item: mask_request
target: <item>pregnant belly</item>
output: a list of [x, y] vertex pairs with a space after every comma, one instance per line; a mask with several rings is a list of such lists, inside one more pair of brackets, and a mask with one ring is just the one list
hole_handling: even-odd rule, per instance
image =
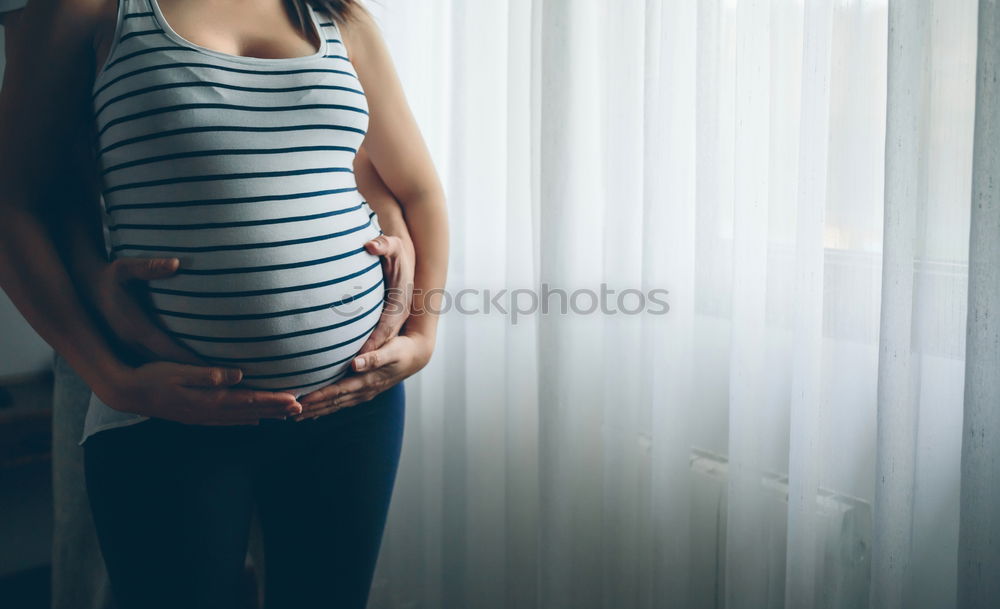
[[134, 229], [119, 225], [111, 233], [114, 256], [146, 257], [176, 256], [182, 263], [175, 277], [149, 282], [153, 309], [164, 327], [178, 340], [211, 363], [240, 368], [244, 373], [244, 387], [287, 391], [298, 396], [332, 383], [343, 376], [380, 317], [385, 289], [380, 259], [364, 250], [363, 244], [380, 233], [367, 205], [360, 204], [346, 212], [315, 214], [323, 216], [282, 225], [230, 226], [204, 225], [183, 230]]

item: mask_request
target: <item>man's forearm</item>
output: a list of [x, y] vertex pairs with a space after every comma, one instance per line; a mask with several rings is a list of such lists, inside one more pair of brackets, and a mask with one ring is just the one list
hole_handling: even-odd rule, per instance
[[[71, 278], [79, 290], [83, 298], [87, 299], [86, 305], [93, 305], [94, 291], [97, 276], [109, 263], [103, 237], [103, 227], [100, 217], [99, 199], [75, 184], [69, 184], [64, 191], [57, 194], [58, 201], [53, 201], [51, 206], [57, 209], [48, 225], [55, 246]], [[78, 190], [69, 191], [70, 187]]]
[[5, 186], [0, 201], [0, 285], [36, 332], [70, 363], [96, 393], [111, 405], [116, 388], [131, 368], [116, 356], [112, 347], [84, 305], [57, 248], [52, 229], [59, 223], [52, 220], [61, 212], [53, 177], [72, 184], [70, 165], [89, 176], [85, 183], [73, 184], [94, 192], [96, 174], [86, 173], [92, 116], [90, 92], [92, 81], [92, 41], [101, 18], [89, 3], [31, 3], [14, 20], [6, 19], [5, 46], [7, 62], [0, 99], [0, 183]]
[[49, 226], [36, 214], [18, 205], [8, 204], [3, 206], [4, 221], [0, 226], [0, 284], [17, 308], [40, 336], [71, 364], [93, 390], [104, 397], [113, 389], [114, 379], [128, 370], [128, 366], [116, 356], [109, 342], [103, 335], [82, 301], [52, 239]]

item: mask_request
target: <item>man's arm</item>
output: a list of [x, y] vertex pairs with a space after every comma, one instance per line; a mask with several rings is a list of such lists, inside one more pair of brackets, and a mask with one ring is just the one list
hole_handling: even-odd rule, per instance
[[7, 62], [0, 97], [0, 184], [5, 185], [0, 201], [0, 285], [36, 332], [65, 358], [105, 403], [121, 410], [208, 424], [251, 423], [265, 416], [284, 416], [301, 410], [291, 394], [218, 389], [241, 381], [241, 371], [163, 363], [133, 367], [121, 361], [83, 304], [49, 232], [60, 209], [51, 203], [59, 198], [59, 171], [66, 153], [76, 150], [80, 138], [88, 138], [91, 127], [90, 94], [93, 75], [93, 40], [106, 7], [103, 0], [32, 0], [17, 18], [17, 27], [5, 31]]
[[202, 359], [167, 334], [143, 305], [146, 301], [145, 281], [171, 277], [180, 265], [177, 258], [120, 258], [109, 262], [104, 244], [99, 172], [93, 138], [79, 137], [74, 150], [65, 152], [61, 157], [64, 162], [58, 173], [62, 176], [51, 204], [54, 211], [50, 228], [61, 257], [85, 304], [91, 311], [105, 335], [110, 337], [117, 352], [123, 359], [134, 363], [163, 360], [200, 365], [206, 365]]
[[64, 356], [102, 398], [114, 401], [112, 381], [126, 373], [125, 367], [114, 357], [110, 346], [86, 314], [48, 233], [53, 210], [38, 203], [53, 194], [50, 170], [61, 166], [56, 150], [71, 148], [81, 127], [89, 70], [89, 39], [100, 9], [96, 1], [35, 0], [17, 16], [18, 28], [7, 28], [5, 39], [7, 62], [0, 98], [0, 181], [6, 188], [1, 204], [5, 221], [0, 224], [0, 283], [16, 306], [44, 340]]

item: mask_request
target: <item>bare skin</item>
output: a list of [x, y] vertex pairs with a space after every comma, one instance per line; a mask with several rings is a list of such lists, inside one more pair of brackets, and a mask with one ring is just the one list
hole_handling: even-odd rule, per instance
[[[11, 190], [1, 205], [8, 221], [0, 230], [0, 282], [29, 322], [78, 371], [104, 402], [120, 410], [200, 424], [236, 424], [289, 415], [317, 416], [350, 404], [348, 386], [304, 397], [301, 404], [289, 394], [229, 388], [241, 379], [240, 371], [160, 361], [135, 364], [121, 361], [108, 335], [88, 312], [88, 304], [73, 287], [73, 276], [92, 289], [83, 290], [102, 313], [114, 313], [114, 307], [130, 307], [131, 298], [113, 296], [133, 279], [167, 276], [176, 269], [176, 262], [94, 264], [71, 254], [73, 274], [62, 263], [49, 231], [58, 211], [38, 203], [59, 197], [46, 179], [48, 172], [74, 163], [65, 150], [78, 150], [89, 115], [89, 83], [109, 44], [109, 22], [113, 33], [115, 2], [104, 0], [31, 0], [15, 32], [8, 32], [8, 68], [0, 101], [0, 116], [20, 118], [0, 122], [0, 151], [9, 160], [0, 171], [0, 176]], [[406, 234], [405, 213], [418, 259], [414, 286], [425, 291], [443, 285], [446, 254], [446, 223], [441, 191], [418, 130], [408, 131], [404, 129], [384, 137], [365, 139], [366, 151], [374, 141], [369, 176], [382, 177], [404, 208], [402, 215], [377, 208], [378, 194], [369, 199], [386, 233]], [[294, 56], [314, 51], [315, 44], [300, 36], [298, 41], [311, 48], [270, 47], [258, 31], [226, 29], [230, 37], [213, 37], [182, 29], [183, 16], [175, 9], [207, 10], [256, 15], [240, 24], [268, 23], [268, 12], [281, 5], [275, 2], [241, 3], [238, 11], [225, 0], [197, 3], [186, 0], [161, 1], [162, 9], [180, 34], [198, 44], [227, 52], [263, 56]], [[368, 362], [385, 362], [383, 377], [405, 378], [425, 365], [432, 351], [436, 321], [430, 316], [413, 316], [400, 336], [393, 336], [404, 315], [395, 315], [365, 347]], [[181, 360], [193, 354], [172, 351], [177, 345], [167, 344], [154, 325], [140, 322], [140, 310], [125, 312], [133, 327], [113, 329], [123, 341], [147, 349], [147, 355]], [[400, 89], [394, 102], [392, 82], [399, 86], [390, 64], [373, 62], [376, 69], [365, 68], [362, 80], [371, 102], [390, 111], [406, 104]], [[389, 235], [369, 245], [372, 253], [408, 252], [404, 239]], [[385, 153], [386, 139], [411, 152], [422, 149], [426, 158], [404, 158]], [[371, 131], [380, 132], [392, 129], [390, 118], [373, 108]], [[389, 270], [390, 281], [406, 282], [405, 260]], [[382, 380], [369, 377], [368, 391], [389, 387]], [[365, 58], [365, 44], [348, 43], [352, 53]], [[403, 160], [415, 170], [395, 171], [391, 165]], [[81, 239], [83, 251], [93, 251], [93, 240]], [[383, 80], [390, 80], [387, 95], [377, 93]], [[213, 25], [201, 15], [191, 23]], [[302, 404], [311, 397], [313, 406], [304, 410]], [[418, 262], [425, 253], [431, 262]]]

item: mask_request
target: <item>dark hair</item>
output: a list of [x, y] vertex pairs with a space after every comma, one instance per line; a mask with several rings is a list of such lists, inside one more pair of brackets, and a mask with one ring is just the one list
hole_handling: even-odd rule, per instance
[[309, 31], [305, 3], [308, 2], [316, 10], [342, 23], [349, 20], [357, 11], [363, 11], [364, 9], [357, 0], [291, 0], [290, 4], [297, 19], [299, 25], [304, 31]]

